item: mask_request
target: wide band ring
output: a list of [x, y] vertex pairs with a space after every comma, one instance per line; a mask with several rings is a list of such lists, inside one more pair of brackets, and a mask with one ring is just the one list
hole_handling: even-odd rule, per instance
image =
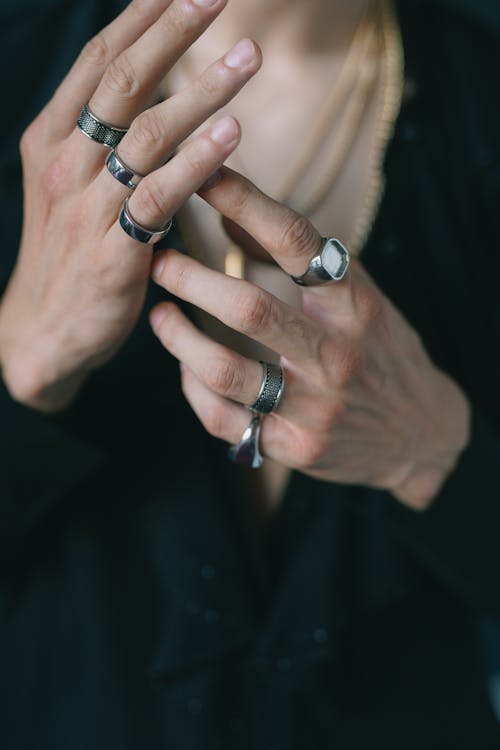
[[255, 414], [242, 436], [240, 442], [236, 445], [230, 447], [228, 453], [228, 458], [233, 462], [247, 467], [256, 469], [261, 467], [264, 460], [260, 452], [259, 445], [259, 441], [261, 425], [261, 415]]
[[91, 112], [87, 105], [84, 105], [77, 120], [77, 125], [83, 134], [93, 141], [112, 149], [116, 147], [126, 133], [128, 129], [118, 128], [100, 120]]
[[172, 219], [160, 230], [151, 230], [137, 223], [130, 213], [128, 206], [129, 196], [124, 201], [119, 217], [119, 223], [123, 230], [132, 238], [144, 244], [154, 244], [162, 240], [167, 235], [171, 228], [172, 224]]
[[260, 362], [263, 368], [263, 377], [258, 395], [255, 401], [249, 407], [250, 410], [262, 414], [268, 414], [277, 408], [283, 393], [284, 387], [284, 376], [283, 369], [277, 365], [263, 361]]
[[113, 149], [108, 155], [106, 159], [106, 165], [108, 170], [113, 177], [121, 183], [132, 190], [135, 189], [144, 175], [136, 173], [125, 164], [118, 155], [116, 149]]
[[339, 282], [345, 275], [349, 266], [350, 260], [348, 251], [338, 239], [332, 238], [324, 238], [320, 251], [310, 260], [308, 268], [304, 274], [298, 277], [291, 277], [296, 284], [303, 286], [314, 286], [332, 282]]

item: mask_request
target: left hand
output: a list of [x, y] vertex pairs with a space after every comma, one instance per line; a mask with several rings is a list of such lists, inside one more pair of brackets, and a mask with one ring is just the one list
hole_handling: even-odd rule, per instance
[[[230, 327], [250, 337], [280, 354], [285, 376], [285, 389], [279, 408], [262, 420], [261, 452], [284, 465], [323, 480], [385, 489], [411, 508], [422, 511], [432, 502], [468, 441], [469, 405], [458, 385], [432, 363], [414, 329], [375, 284], [356, 257], [352, 257], [349, 271], [341, 282], [303, 289], [303, 310], [299, 312], [253, 284], [221, 274], [171, 249], [156, 254], [152, 277], [174, 295], [208, 312]], [[262, 366], [216, 343], [196, 328], [173, 303], [165, 302], [153, 309], [150, 323], [165, 347], [182, 362], [183, 393], [209, 433], [232, 443], [238, 443], [251, 418], [244, 405], [254, 402], [262, 379]], [[208, 203], [254, 238], [288, 274], [300, 276], [321, 245], [321, 237], [308, 220], [264, 195], [251, 182], [225, 167], [216, 182], [199, 192]]]

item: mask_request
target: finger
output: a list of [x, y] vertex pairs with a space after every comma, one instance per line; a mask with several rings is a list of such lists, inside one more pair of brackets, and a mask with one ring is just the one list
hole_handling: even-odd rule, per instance
[[[124, 137], [119, 146], [119, 156], [136, 174], [147, 174], [163, 164], [183, 140], [197, 129], [211, 115], [230, 101], [249, 79], [260, 67], [262, 58], [259, 48], [251, 40], [243, 39], [222, 58], [211, 65], [193, 84], [161, 104], [146, 110], [135, 118], [128, 133]], [[123, 199], [130, 190], [116, 180], [112, 180], [105, 166], [98, 179], [104, 194], [109, 194], [111, 187], [118, 198]]]
[[268, 252], [283, 269], [288, 274], [299, 276], [306, 271], [310, 259], [316, 255], [321, 246], [322, 238], [310, 221], [293, 210], [272, 199], [261, 191], [250, 180], [225, 166], [220, 171], [220, 179], [207, 189], [202, 188], [199, 192], [201, 197], [226, 217], [237, 224]]
[[97, 117], [118, 127], [128, 127], [135, 116], [147, 106], [153, 93], [168, 71], [179, 58], [203, 32], [221, 11], [228, 0], [174, 0], [155, 23], [148, 28], [137, 41], [124, 51], [109, 64], [95, 92], [90, 99], [89, 106]]
[[162, 303], [152, 310], [150, 320], [154, 331], [166, 349], [184, 364], [211, 390], [219, 395], [245, 405], [250, 405], [258, 398], [263, 377], [263, 368], [259, 362], [249, 359], [214, 341], [202, 332], [172, 303]]
[[318, 348], [320, 344], [320, 328], [304, 315], [263, 290], [245, 281], [227, 276], [204, 266], [196, 261], [173, 250], [158, 253], [154, 261], [152, 271], [154, 279], [176, 296], [206, 311], [231, 328], [261, 343], [295, 363], [308, 363], [316, 361]]
[[223, 216], [222, 219], [222, 226], [226, 233], [233, 243], [240, 247], [249, 257], [260, 262], [265, 263], [275, 264], [274, 260], [260, 243], [257, 242], [252, 236], [236, 223]]
[[[162, 228], [174, 214], [198, 188], [223, 162], [236, 147], [241, 137], [241, 131], [238, 122], [229, 116], [216, 123], [211, 127], [188, 143], [176, 156], [160, 169], [152, 173], [142, 180], [130, 199], [128, 206], [131, 215], [137, 223], [151, 230]], [[110, 230], [115, 235], [117, 240], [122, 244], [124, 234], [119, 222], [115, 221]], [[136, 240], [130, 240], [137, 245]]]
[[160, 16], [172, 0], [151, 0], [147, 3], [140, 0], [132, 0], [121, 14], [87, 43], [69, 72], [56, 91], [47, 108], [51, 123], [51, 135], [57, 140], [67, 136], [73, 131], [80, 111], [84, 103], [88, 102], [98, 85], [107, 66], [124, 50], [136, 41]]
[[[253, 416], [249, 410], [216, 394], [201, 382], [188, 368], [184, 367], [181, 371], [183, 393], [198, 418], [209, 434], [232, 444], [239, 443]], [[287, 429], [283, 422], [275, 415], [271, 414], [262, 419], [259, 447], [262, 454], [286, 464], [289, 455], [294, 456], [296, 449], [292, 450], [293, 442], [292, 434]]]

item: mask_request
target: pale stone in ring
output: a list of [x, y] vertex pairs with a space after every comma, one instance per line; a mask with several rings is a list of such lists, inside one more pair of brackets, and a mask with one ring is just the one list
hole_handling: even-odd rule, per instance
[[332, 238], [324, 238], [322, 246], [318, 254], [311, 259], [308, 269], [302, 276], [298, 277], [292, 276], [292, 280], [297, 284], [303, 286], [312, 286], [319, 285], [333, 281], [338, 282], [344, 277], [348, 269], [350, 260], [348, 251], [338, 239]]

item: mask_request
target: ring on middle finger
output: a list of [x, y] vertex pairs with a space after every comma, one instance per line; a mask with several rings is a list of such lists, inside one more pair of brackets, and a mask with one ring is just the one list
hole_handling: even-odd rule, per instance
[[135, 172], [123, 162], [121, 158], [117, 153], [116, 149], [113, 149], [109, 154], [106, 160], [106, 166], [111, 175], [122, 184], [131, 189], [134, 190], [145, 175]]
[[255, 401], [247, 407], [252, 411], [261, 414], [268, 414], [277, 408], [281, 399], [284, 388], [284, 374], [283, 370], [280, 366], [264, 361], [260, 361], [263, 368], [263, 376], [258, 394]]

